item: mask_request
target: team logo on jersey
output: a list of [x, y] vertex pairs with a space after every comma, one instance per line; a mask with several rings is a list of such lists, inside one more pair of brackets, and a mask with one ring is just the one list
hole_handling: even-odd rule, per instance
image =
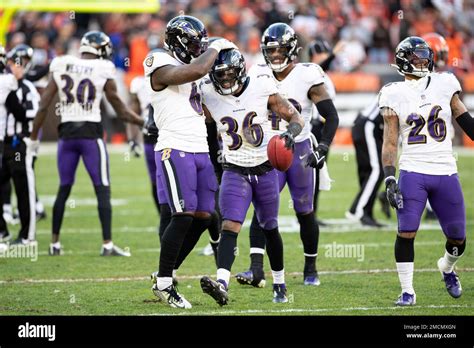
[[145, 61], [145, 65], [148, 67], [151, 67], [153, 65], [154, 57], [152, 56], [148, 56], [150, 57], [147, 57]]

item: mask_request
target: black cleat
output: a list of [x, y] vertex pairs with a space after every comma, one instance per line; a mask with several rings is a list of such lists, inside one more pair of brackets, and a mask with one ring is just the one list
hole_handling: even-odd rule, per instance
[[228, 305], [228, 295], [226, 290], [224, 284], [213, 280], [206, 276], [201, 278], [200, 282], [203, 292], [209, 295], [221, 306]]
[[63, 253], [61, 247], [57, 248], [51, 243], [49, 247], [48, 254], [51, 256], [58, 256], [63, 255]]
[[0, 243], [5, 243], [11, 240], [11, 236], [9, 232], [7, 231], [2, 231], [4, 232], [0, 232]]
[[45, 220], [47, 217], [46, 212], [44, 211], [40, 212], [36, 212], [36, 220], [37, 222], [41, 220]]
[[378, 222], [373, 218], [369, 216], [363, 216], [360, 220], [361, 224], [365, 226], [374, 227], [378, 228], [385, 227], [385, 225]]
[[[236, 274], [236, 278], [239, 284], [246, 285], [251, 285], [258, 288], [261, 288], [265, 287], [266, 283], [263, 270], [260, 271], [262, 272], [255, 272], [250, 269], [250, 270], [242, 272]], [[261, 273], [261, 276], [256, 275], [256, 273]]]

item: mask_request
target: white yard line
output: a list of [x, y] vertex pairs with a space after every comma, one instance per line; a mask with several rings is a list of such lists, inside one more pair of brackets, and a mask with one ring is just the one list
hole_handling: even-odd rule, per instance
[[[0, 280], [0, 285], [8, 284], [33, 284], [56, 283], [69, 283], [92, 282], [117, 282], [140, 281], [150, 280], [150, 277], [140, 276], [136, 276], [134, 277], [121, 277], [99, 278], [68, 278], [46, 279], [35, 279], [7, 280]], [[330, 271], [323, 271], [317, 272], [321, 275], [337, 275], [360, 274], [396, 273], [397, 269], [378, 269], [358, 270], [352, 269], [354, 270]], [[178, 275], [178, 280], [190, 280], [199, 279], [204, 275]], [[440, 270], [433, 268], [427, 269], [415, 269], [415, 273], [438, 272]], [[474, 268], [460, 268], [456, 270], [461, 273], [463, 272], [474, 272]], [[291, 272], [286, 274], [286, 276], [302, 276], [303, 272]]]
[[145, 314], [143, 315], [166, 316], [175, 315], [179, 316], [198, 315], [236, 315], [257, 314], [255, 315], [264, 314], [274, 314], [297, 313], [311, 314], [312, 313], [323, 313], [344, 311], [342, 312], [363, 311], [386, 310], [402, 311], [400, 310], [426, 309], [462, 308], [474, 308], [474, 306], [466, 305], [435, 305], [419, 306], [417, 305], [413, 307], [399, 307], [395, 306], [385, 307], [354, 307], [332, 308], [324, 308], [308, 309], [292, 308], [277, 310], [266, 309], [264, 310], [225, 310], [225, 309], [213, 311], [196, 311], [192, 310], [188, 311], [182, 311], [174, 313], [163, 313]]

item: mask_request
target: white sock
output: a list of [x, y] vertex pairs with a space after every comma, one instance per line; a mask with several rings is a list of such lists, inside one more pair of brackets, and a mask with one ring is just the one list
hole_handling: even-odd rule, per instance
[[108, 250], [112, 249], [114, 245], [112, 241], [111, 241], [107, 243], [105, 243], [103, 244], [103, 248], [107, 249]]
[[396, 265], [399, 278], [402, 290], [402, 293], [407, 292], [405, 293], [414, 294], [415, 292], [413, 286], [413, 278], [414, 266], [414, 262], [397, 262]]
[[219, 268], [217, 271], [217, 280], [224, 280], [227, 285], [228, 286], [229, 286], [230, 278], [230, 271], [226, 269], [223, 268]]
[[462, 255], [458, 256], [454, 256], [445, 251], [445, 254], [443, 258], [441, 258], [439, 265], [440, 270], [444, 272], [445, 273], [449, 273], [453, 272], [454, 266], [458, 260]]
[[60, 249], [61, 247], [61, 243], [58, 241], [59, 242], [51, 243], [54, 248]]
[[156, 282], [159, 290], [162, 290], [172, 285], [172, 277], [157, 277], [157, 281]]
[[172, 272], [172, 277], [175, 278], [176, 278], [177, 272], [177, 271], [175, 268]]
[[250, 254], [260, 254], [264, 255], [265, 253], [265, 249], [255, 247], [251, 247], [250, 250]]
[[285, 278], [284, 269], [280, 271], [273, 271], [272, 269], [273, 284], [284, 284], [285, 282]]

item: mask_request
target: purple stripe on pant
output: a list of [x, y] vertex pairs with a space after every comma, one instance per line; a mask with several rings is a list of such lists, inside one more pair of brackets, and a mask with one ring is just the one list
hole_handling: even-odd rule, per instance
[[400, 232], [416, 232], [419, 227], [421, 218], [426, 204], [426, 200], [428, 199], [438, 219], [442, 229], [447, 238], [458, 240], [463, 240], [466, 235], [466, 220], [464, 200], [459, 178], [457, 174], [447, 175], [431, 175], [423, 174], [401, 170], [399, 180], [400, 189], [403, 196], [404, 208], [397, 210], [398, 222], [398, 228]]
[[286, 172], [277, 171], [278, 175], [280, 192], [284, 187], [287, 182], [288, 184], [290, 193], [293, 201], [293, 205], [296, 213], [303, 214], [312, 212], [314, 208], [313, 206], [313, 202], [315, 186], [315, 169], [305, 166], [306, 156], [312, 151], [312, 147], [310, 139], [295, 144], [295, 148], [292, 165], [290, 167]]
[[79, 160], [82, 157], [86, 169], [95, 187], [100, 185], [109, 186], [109, 160], [105, 144], [102, 139], [60, 139], [58, 142], [57, 162], [61, 186], [74, 184], [75, 179], [75, 175]]
[[219, 196], [219, 204], [223, 219], [243, 223], [247, 212], [251, 202], [253, 203], [256, 214], [261, 227], [268, 230], [278, 227], [279, 191], [277, 172], [273, 170], [263, 175], [257, 176], [253, 175], [245, 176], [241, 174], [227, 170], [225, 170], [222, 179]]

